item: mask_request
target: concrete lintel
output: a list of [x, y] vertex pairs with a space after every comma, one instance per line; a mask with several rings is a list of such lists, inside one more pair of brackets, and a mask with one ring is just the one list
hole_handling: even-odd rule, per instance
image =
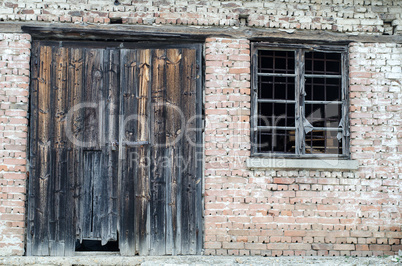
[[248, 168], [257, 169], [295, 169], [299, 169], [326, 170], [357, 170], [359, 166], [358, 161], [354, 160], [334, 159], [324, 159], [326, 158], [318, 159], [297, 159], [275, 158], [264, 158], [256, 157], [247, 159], [246, 164]]

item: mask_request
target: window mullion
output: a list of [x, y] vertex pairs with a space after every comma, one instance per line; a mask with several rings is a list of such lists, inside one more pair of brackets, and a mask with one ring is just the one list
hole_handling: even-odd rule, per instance
[[343, 126], [342, 135], [342, 151], [343, 155], [349, 156], [349, 134], [350, 136], [349, 129], [349, 115], [348, 88], [348, 76], [349, 74], [347, 54], [343, 53], [341, 55], [341, 63], [342, 83], [341, 87], [342, 86], [341, 90], [342, 94], [342, 117], [341, 121], [343, 121], [342, 128]]
[[295, 65], [296, 69], [296, 86], [295, 93], [296, 105], [295, 112], [296, 122], [295, 120], [296, 128], [296, 154], [301, 155], [305, 153], [305, 134], [304, 129], [303, 122], [305, 115], [304, 98], [305, 100], [305, 91], [304, 87], [305, 81], [304, 72], [305, 74], [304, 57], [304, 51], [301, 49], [296, 49], [296, 61]]
[[261, 59], [257, 57], [258, 55], [258, 49], [256, 49], [254, 45], [252, 45], [251, 49], [252, 63], [253, 61], [252, 68], [251, 74], [252, 73], [253, 74], [251, 88], [252, 88], [251, 95], [252, 96], [251, 101], [251, 136], [252, 142], [251, 149], [251, 153], [253, 154], [257, 152], [258, 135], [257, 127], [258, 123], [257, 119], [258, 115], [258, 101], [257, 103], [258, 95], [258, 85], [259, 87], [257, 71], [258, 73], [258, 64], [260, 63]]

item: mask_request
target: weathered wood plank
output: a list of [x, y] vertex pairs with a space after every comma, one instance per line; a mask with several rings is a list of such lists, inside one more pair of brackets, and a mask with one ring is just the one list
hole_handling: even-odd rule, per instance
[[166, 70], [166, 91], [166, 117], [169, 121], [166, 125], [166, 145], [170, 152], [167, 154], [171, 165], [166, 167], [166, 177], [168, 185], [170, 186], [169, 193], [167, 193], [167, 203], [168, 209], [167, 217], [171, 218], [167, 224], [166, 245], [166, 253], [175, 255], [177, 254], [181, 254], [180, 246], [187, 244], [181, 242], [182, 224], [178, 222], [178, 215], [177, 202], [178, 200], [177, 195], [178, 187], [181, 188], [180, 166], [178, 163], [180, 156], [180, 143], [179, 141], [183, 132], [181, 127], [182, 119], [182, 111], [180, 108], [180, 104], [182, 84], [181, 79], [182, 75], [181, 71], [182, 57], [181, 49], [167, 49]]
[[53, 194], [53, 208], [51, 208], [52, 217], [49, 218], [53, 220], [54, 226], [49, 226], [49, 234], [52, 238], [53, 244], [49, 246], [50, 255], [64, 255], [65, 220], [65, 200], [64, 186], [65, 180], [61, 177], [66, 170], [66, 154], [65, 147], [66, 149], [65, 122], [66, 111], [67, 75], [68, 49], [65, 48], [53, 47], [53, 69], [51, 78], [53, 83], [52, 88], [54, 97], [52, 102], [54, 110], [52, 115], [52, 119], [54, 126], [54, 130], [53, 135], [54, 141], [52, 149], [52, 158], [54, 159], [51, 166], [52, 170], [52, 179], [54, 180], [51, 191], [48, 191]]
[[83, 178], [82, 156], [83, 126], [84, 113], [82, 108], [78, 109], [79, 104], [83, 102], [84, 69], [85, 55], [83, 49], [77, 48], [71, 48], [70, 53], [68, 73], [69, 109], [69, 114], [67, 118], [67, 136], [69, 140], [68, 145], [67, 163], [68, 167], [66, 178], [67, 199], [66, 222], [65, 255], [72, 254], [74, 253], [76, 236], [80, 236], [82, 230], [77, 222], [81, 210], [79, 203], [81, 198]]
[[[139, 252], [140, 255], [149, 255], [149, 242], [148, 219], [149, 221], [148, 213], [150, 197], [149, 168], [147, 162], [149, 146], [147, 145], [141, 145], [136, 150], [140, 159], [139, 163], [137, 165], [139, 169], [136, 169], [137, 175], [137, 179], [135, 184], [136, 206], [135, 217], [137, 226], [136, 229], [136, 234], [138, 238]], [[143, 50], [137, 50], [137, 65], [138, 77], [133, 77], [138, 79], [137, 111], [133, 109], [134, 113], [125, 113], [131, 115], [137, 114], [137, 130], [135, 138], [137, 142], [145, 141], [149, 141], [148, 123], [147, 125], [148, 117], [149, 88], [150, 84], [150, 49], [145, 49]]]
[[[103, 82], [103, 50], [99, 49], [86, 49], [85, 56], [85, 79], [84, 102], [91, 104], [85, 109], [84, 124], [84, 141], [86, 144], [86, 148], [100, 150], [101, 147], [100, 138], [103, 134], [104, 126], [103, 108], [99, 107], [103, 105], [103, 97], [102, 93], [104, 89]], [[104, 176], [106, 176], [103, 167], [103, 165], [100, 152], [99, 155], [99, 161], [95, 167], [91, 185], [92, 191], [92, 197], [85, 207], [87, 208], [92, 206], [91, 229], [93, 239], [94, 238], [101, 238], [101, 231], [104, 214], [104, 205], [106, 205], [105, 199], [107, 199]], [[83, 214], [88, 216], [86, 210]], [[84, 173], [84, 179], [87, 177]]]
[[196, 113], [196, 49], [183, 49], [183, 55], [182, 88], [183, 92], [181, 109], [183, 113], [186, 124], [186, 131], [181, 139], [181, 145], [182, 153], [183, 163], [181, 175], [182, 181], [180, 197], [181, 197], [182, 206], [180, 213], [182, 217], [183, 231], [182, 235], [183, 241], [183, 254], [196, 254], [197, 238], [196, 217], [196, 213], [200, 211], [200, 206], [196, 205], [196, 199], [197, 195], [196, 186], [197, 181], [202, 181], [197, 179], [196, 170], [195, 149], [195, 145], [197, 142], [195, 130], [197, 126], [195, 117]]
[[38, 147], [37, 137], [38, 111], [38, 77], [40, 57], [40, 42], [35, 41], [32, 45], [31, 69], [30, 108], [30, 113], [31, 117], [30, 122], [30, 157], [29, 155], [30, 163], [30, 170], [28, 198], [28, 211], [27, 242], [27, 255], [34, 255], [37, 250], [36, 244], [38, 240], [35, 234], [35, 226], [37, 221], [36, 208], [36, 197], [38, 186], [38, 163], [39, 159], [37, 155]]
[[103, 96], [105, 100], [104, 105], [105, 118], [104, 124], [105, 132], [100, 136], [105, 138], [101, 140], [104, 159], [106, 184], [105, 189], [106, 201], [104, 221], [102, 223], [101, 236], [102, 234], [102, 244], [104, 244], [110, 240], [117, 240], [118, 201], [117, 195], [118, 185], [118, 152], [117, 154], [118, 128], [119, 96], [120, 87], [119, 86], [119, 51], [116, 49], [104, 49], [105, 88]]
[[[88, 205], [83, 207], [86, 216], [90, 217], [90, 219], [86, 220], [85, 226], [90, 228], [83, 228], [87, 230], [83, 236], [85, 238], [100, 238], [100, 232], [99, 228], [101, 223], [99, 215], [99, 207], [101, 198], [98, 191], [102, 189], [102, 185], [95, 185], [98, 183], [102, 183], [102, 171], [104, 170], [102, 167], [102, 155], [101, 151], [84, 151], [83, 155], [84, 182], [82, 185], [84, 189], [90, 192], [85, 194], [83, 202]], [[83, 217], [79, 217], [82, 219]]]
[[36, 201], [37, 219], [35, 225], [35, 234], [38, 238], [38, 241], [35, 245], [36, 250], [35, 254], [40, 255], [49, 255], [49, 246], [48, 229], [49, 224], [48, 216], [49, 204], [48, 197], [50, 173], [51, 155], [50, 157], [51, 149], [51, 110], [50, 106], [51, 100], [51, 58], [52, 54], [51, 47], [47, 46], [42, 46], [40, 49], [40, 54], [38, 82], [38, 122], [37, 126], [38, 130], [37, 136], [38, 146], [38, 157], [37, 166], [38, 168], [37, 177], [39, 181]]
[[[196, 239], [197, 243], [196, 248], [196, 254], [201, 254], [204, 247], [203, 245], [204, 241], [203, 234], [204, 226], [203, 222], [204, 212], [203, 189], [203, 153], [204, 155], [203, 146], [203, 127], [204, 127], [202, 118], [203, 102], [202, 79], [203, 75], [202, 70], [202, 61], [203, 59], [202, 54], [203, 52], [202, 45], [198, 45], [195, 47], [196, 51], [196, 69], [194, 79], [195, 79], [196, 87], [194, 88], [196, 97], [195, 99], [196, 105], [196, 121], [195, 125], [196, 133], [196, 141], [194, 158], [196, 162], [196, 168], [195, 175], [196, 173], [195, 183], [196, 181], [195, 187], [196, 197], [195, 202], [196, 216], [195, 221], [196, 225]], [[190, 143], [191, 146], [195, 144]]]
[[99, 112], [99, 106], [102, 102], [103, 82], [103, 50], [99, 49], [85, 49], [84, 76], [85, 81], [84, 86], [84, 98], [85, 108], [83, 108], [84, 112], [84, 131], [83, 140], [85, 144], [85, 148], [87, 148], [99, 150], [101, 145], [100, 140], [101, 133], [100, 130], [103, 130], [102, 123], [103, 121], [102, 112]]
[[[33, 95], [31, 105], [33, 117], [30, 122], [37, 127], [31, 133], [39, 143], [46, 129], [55, 146], [49, 146], [52, 153], [45, 160], [52, 171], [47, 181], [47, 190], [38, 195], [35, 188], [44, 188], [42, 179], [30, 182], [30, 197], [37, 196], [29, 205], [34, 211], [28, 214], [28, 229], [33, 223], [33, 234], [28, 235], [28, 253], [35, 254], [70, 255], [74, 253], [76, 237], [101, 239], [103, 244], [116, 239], [118, 226], [121, 255], [198, 254], [202, 247], [202, 206], [200, 169], [195, 157], [196, 148], [190, 145], [200, 141], [200, 134], [192, 132], [185, 138], [185, 121], [191, 121], [190, 126], [201, 127], [200, 119], [190, 120], [200, 109], [196, 99], [201, 95], [197, 88], [200, 84], [200, 72], [196, 60], [200, 55], [200, 51], [186, 48], [170, 49], [101, 49], [53, 46], [53, 54], [47, 55], [49, 62], [52, 58], [55, 63], [43, 67], [51, 69], [49, 92], [45, 97]], [[47, 235], [36, 235], [35, 231], [42, 217], [35, 213], [47, 204]], [[45, 162], [32, 160], [32, 175], [43, 173]], [[54, 127], [39, 125], [46, 113], [43, 108], [36, 108], [48, 102], [48, 116]], [[36, 149], [42, 146], [38, 145], [30, 149], [37, 159], [43, 159]], [[32, 91], [36, 86], [33, 78]], [[45, 200], [45, 205], [38, 202]]]
[[154, 49], [152, 55], [152, 74], [151, 97], [152, 104], [151, 117], [151, 141], [152, 145], [151, 150], [151, 174], [150, 178], [151, 186], [151, 194], [152, 198], [150, 206], [151, 217], [151, 255], [164, 255], [166, 251], [166, 245], [165, 241], [166, 231], [165, 223], [166, 215], [166, 187], [166, 182], [162, 167], [160, 167], [160, 159], [164, 154], [166, 138], [165, 137], [165, 130], [166, 122], [165, 118], [164, 105], [166, 98], [166, 86], [165, 84], [166, 74], [165, 70], [166, 66], [166, 50], [162, 49]]
[[132, 121], [127, 122], [126, 119], [131, 109], [136, 108], [134, 81], [134, 77], [136, 74], [136, 53], [130, 50], [122, 49], [120, 52], [120, 70], [121, 76], [120, 81], [121, 83], [119, 127], [119, 184], [120, 200], [119, 237], [119, 247], [122, 255], [136, 255], [135, 218], [135, 205], [134, 182], [136, 175], [135, 171], [132, 170], [135, 163], [134, 153], [130, 153], [129, 149], [122, 143], [136, 133], [130, 130], [135, 130]]

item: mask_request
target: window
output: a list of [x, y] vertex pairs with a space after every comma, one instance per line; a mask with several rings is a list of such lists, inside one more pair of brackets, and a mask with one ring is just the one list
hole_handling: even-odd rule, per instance
[[349, 157], [348, 101], [347, 78], [347, 47], [341, 46], [285, 45], [258, 43], [254, 43], [252, 47], [252, 73], [253, 77], [252, 90], [252, 151], [253, 155], [265, 155], [291, 157]]

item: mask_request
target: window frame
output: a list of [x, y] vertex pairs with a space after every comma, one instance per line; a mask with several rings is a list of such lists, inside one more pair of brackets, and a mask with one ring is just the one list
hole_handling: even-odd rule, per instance
[[[348, 84], [349, 69], [348, 46], [330, 45], [294, 44], [287, 44], [260, 42], [255, 42], [251, 44], [251, 117], [250, 121], [251, 125], [250, 129], [251, 139], [251, 155], [259, 157], [271, 157], [294, 158], [300, 158], [305, 159], [307, 158], [350, 159], [350, 145], [349, 116], [349, 88]], [[295, 51], [295, 128], [295, 154], [274, 152], [258, 152], [258, 140], [257, 135], [259, 131], [257, 122], [258, 114], [258, 51], [261, 50]], [[305, 117], [305, 96], [303, 96], [305, 92], [305, 52], [341, 53], [341, 84], [342, 108], [341, 121], [344, 123], [340, 124], [342, 136], [342, 154], [305, 154], [305, 138], [306, 134], [304, 128], [302, 119], [297, 119], [297, 117]], [[297, 114], [299, 110], [300, 114]]]

